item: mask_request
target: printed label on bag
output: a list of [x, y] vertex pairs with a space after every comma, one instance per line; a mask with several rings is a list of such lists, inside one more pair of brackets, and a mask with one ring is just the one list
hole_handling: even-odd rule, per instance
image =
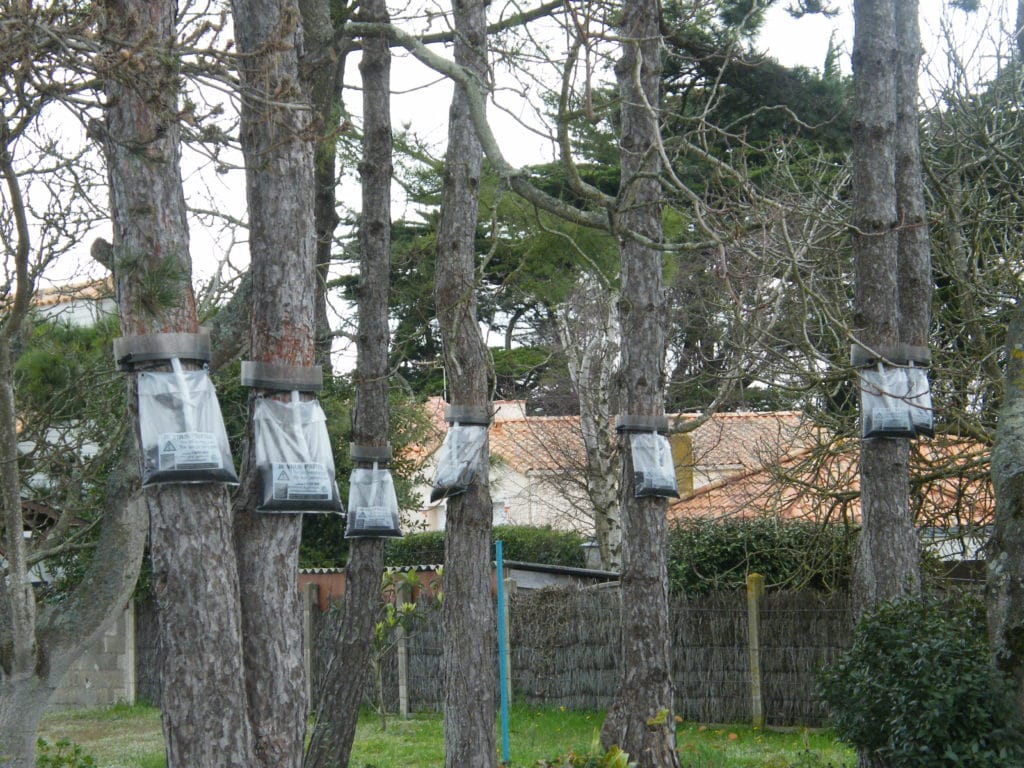
[[328, 500], [332, 498], [330, 477], [325, 465], [318, 463], [272, 463], [273, 485], [273, 499], [280, 501], [301, 501]]
[[158, 467], [160, 471], [208, 469], [220, 469], [222, 465], [221, 453], [219, 449], [216, 436], [212, 433], [204, 432], [182, 432], [180, 433], [162, 433], [159, 437]]
[[387, 508], [383, 506], [368, 506], [357, 508], [356, 513], [357, 520], [356, 523], [359, 528], [390, 528], [393, 524], [391, 515]]

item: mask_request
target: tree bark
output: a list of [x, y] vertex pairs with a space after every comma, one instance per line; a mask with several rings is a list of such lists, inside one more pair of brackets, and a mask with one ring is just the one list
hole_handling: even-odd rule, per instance
[[[390, 48], [386, 38], [371, 35], [363, 40], [360, 68], [363, 84], [363, 159], [359, 169], [362, 181], [362, 211], [359, 233], [361, 263], [358, 298], [357, 361], [354, 375], [356, 395], [353, 417], [353, 443], [360, 446], [386, 447], [389, 433], [388, 382], [390, 256], [392, 153], [392, 136], [390, 112]], [[364, 698], [375, 624], [381, 605], [381, 575], [384, 564], [384, 539], [357, 538], [350, 540], [342, 627], [336, 642], [329, 672], [316, 706], [316, 723], [305, 763], [306, 768], [348, 765], [360, 706]], [[389, 22], [385, 0], [366, 0], [359, 13], [366, 21]]]
[[[491, 595], [491, 537], [492, 509], [486, 474], [480, 475], [463, 494], [448, 498], [445, 543], [444, 599], [442, 609], [444, 636], [443, 665], [445, 685], [445, 768], [493, 768], [496, 764], [494, 725], [496, 678], [496, 617]], [[438, 236], [434, 294], [452, 405], [490, 407], [488, 373], [491, 367], [477, 321], [475, 290], [475, 242], [482, 150], [469, 113], [469, 96], [462, 85], [456, 83], [451, 104]], [[481, 83], [488, 82], [485, 4], [479, 0], [454, 0], [455, 61]]]
[[[1016, 313], [1007, 330], [1005, 342], [1006, 358], [1003, 396], [990, 463], [995, 500], [994, 531], [989, 543], [986, 595], [990, 651], [995, 665], [1014, 682], [1017, 713], [1024, 713], [1024, 305], [1018, 300]], [[1024, 60], [1024, 0], [1017, 3], [1015, 56], [1018, 64]]]
[[588, 497], [593, 505], [595, 536], [603, 569], [617, 571], [621, 568], [622, 528], [618, 491], [621, 462], [616, 435], [613, 430], [613, 404], [618, 400], [614, 390], [614, 372], [618, 363], [620, 337], [617, 306], [618, 294], [588, 282], [574, 293], [572, 304], [559, 309], [558, 322], [560, 341], [566, 356], [570, 377], [576, 390], [580, 414], [580, 424], [586, 459], [584, 472]]
[[[620, 142], [621, 181], [617, 205], [621, 267], [620, 321], [622, 328], [622, 347], [619, 374], [620, 411], [627, 415], [664, 416], [665, 362], [663, 267], [661, 250], [641, 243], [631, 233], [640, 234], [647, 242], [658, 243], [662, 240], [659, 137], [660, 63], [659, 3], [655, 0], [626, 0], [621, 21], [622, 52], [616, 68], [621, 115]], [[623, 677], [602, 729], [602, 743], [606, 748], [616, 744], [643, 768], [670, 768], [680, 765], [675, 748], [665, 536], [666, 499], [653, 497], [635, 498], [632, 458], [627, 435], [619, 446], [624, 459], [620, 487], [623, 534], [623, 552], [621, 576]]]
[[987, 582], [988, 625], [991, 651], [996, 666], [1015, 682], [1017, 707], [1024, 712], [1024, 308], [1019, 303], [1017, 314], [1008, 329], [1006, 339], [1007, 358], [1003, 399], [991, 460], [991, 472], [996, 502], [993, 534], [989, 544]]
[[[104, 7], [104, 34], [110, 49], [131, 52], [127, 60], [113, 54], [105, 83], [107, 94], [105, 145], [110, 186], [116, 290], [124, 335], [197, 331], [185, 206], [181, 184], [179, 130], [176, 122], [178, 74], [174, 49], [176, 2], [144, 3], [133, 0], [109, 0]], [[160, 485], [145, 491], [149, 511], [153, 577], [163, 667], [161, 671], [163, 721], [169, 767], [250, 768], [253, 764], [251, 729], [243, 706], [244, 692], [237, 577], [227, 494], [220, 484]], [[132, 414], [137, 436], [137, 412]]]
[[[308, 367], [314, 364], [315, 233], [313, 215], [313, 150], [309, 100], [300, 83], [299, 66], [303, 37], [298, 8], [292, 0], [232, 0], [235, 31], [240, 56], [241, 110], [240, 135], [246, 170], [253, 305], [250, 332], [250, 354], [254, 361]], [[255, 768], [296, 768], [301, 764], [308, 709], [302, 649], [302, 608], [297, 585], [301, 514], [256, 514], [259, 474], [255, 462], [250, 419], [248, 447], [243, 456], [243, 483], [235, 508], [235, 547], [240, 579], [248, 712], [254, 731]], [[250, 416], [257, 396], [289, 397], [279, 392], [254, 392], [250, 396]]]
[[[853, 127], [852, 178], [853, 200], [853, 246], [855, 266], [855, 326], [859, 339], [869, 347], [895, 346], [900, 340], [900, 277], [896, 175], [897, 87], [898, 49], [896, 35], [896, 15], [893, 0], [859, 0], [855, 4], [854, 72], [856, 105]], [[910, 515], [908, 471], [909, 442], [905, 439], [873, 438], [861, 441], [861, 492], [862, 526], [857, 573], [862, 608], [920, 591], [918, 542]], [[913, 173], [905, 155], [900, 154], [907, 174]], [[911, 296], [906, 300], [907, 318], [911, 318]], [[914, 322], [913, 334], [920, 333], [919, 322]], [[914, 261], [907, 259], [908, 275]]]

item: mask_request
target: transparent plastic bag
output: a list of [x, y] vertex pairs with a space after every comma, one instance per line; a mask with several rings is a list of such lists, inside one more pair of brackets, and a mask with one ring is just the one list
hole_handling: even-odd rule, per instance
[[908, 381], [904, 368], [887, 368], [880, 365], [875, 368], [860, 369], [862, 437], [867, 438], [881, 437], [912, 438], [916, 436], [908, 394]]
[[389, 470], [380, 468], [375, 464], [373, 468], [356, 468], [351, 471], [349, 482], [348, 517], [345, 538], [392, 537], [401, 537], [399, 509], [392, 477]]
[[911, 366], [905, 370], [907, 382], [908, 403], [910, 407], [910, 414], [914, 430], [917, 435], [930, 437], [934, 435], [934, 423], [932, 401], [927, 369]]
[[678, 498], [679, 496], [671, 447], [668, 438], [656, 432], [632, 432], [630, 436], [630, 441], [633, 467], [634, 497], [652, 496]]
[[262, 397], [256, 400], [254, 410], [255, 458], [261, 481], [261, 500], [257, 507], [258, 511], [279, 512], [339, 512], [343, 510], [337, 485], [334, 462], [324, 414], [318, 401], [300, 401], [294, 392], [291, 402], [284, 402]]
[[438, 455], [438, 462], [432, 485], [431, 502], [464, 492], [478, 476], [486, 479], [486, 463], [487, 427], [479, 425], [464, 425], [455, 422], [449, 429]]
[[238, 483], [215, 389], [206, 370], [184, 371], [178, 360], [172, 360], [173, 372], [140, 372], [138, 376], [140, 437], [143, 455], [142, 484], [218, 482], [232, 484]]

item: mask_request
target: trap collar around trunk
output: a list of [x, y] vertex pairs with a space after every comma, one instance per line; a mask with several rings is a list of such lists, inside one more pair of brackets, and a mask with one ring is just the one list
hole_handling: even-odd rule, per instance
[[354, 443], [350, 443], [350, 458], [353, 464], [363, 463], [372, 464], [385, 465], [392, 460], [392, 450], [390, 445], [382, 446], [374, 446], [358, 445]]
[[884, 364], [899, 366], [929, 367], [931, 363], [931, 353], [928, 347], [903, 344], [893, 345], [881, 345], [870, 349], [860, 344], [854, 343], [851, 347], [851, 364], [857, 368], [866, 368]]
[[301, 392], [311, 392], [320, 391], [323, 387], [323, 374], [321, 366], [299, 366], [253, 361], [243, 361], [241, 365], [241, 385], [267, 390], [286, 392], [296, 391]]
[[450, 424], [457, 423], [461, 425], [474, 426], [481, 426], [488, 427], [491, 423], [492, 412], [489, 406], [457, 405], [450, 405], [445, 407], [445, 420]]
[[617, 432], [623, 433], [642, 432], [657, 432], [663, 434], [667, 434], [669, 430], [669, 422], [667, 417], [663, 415], [634, 415], [621, 414], [616, 416], [615, 427]]
[[166, 333], [120, 337], [114, 340], [113, 345], [114, 358], [118, 368], [123, 371], [132, 371], [140, 364], [152, 362], [164, 362], [174, 359], [194, 361], [205, 364], [210, 361], [210, 332], [204, 329], [197, 333]]

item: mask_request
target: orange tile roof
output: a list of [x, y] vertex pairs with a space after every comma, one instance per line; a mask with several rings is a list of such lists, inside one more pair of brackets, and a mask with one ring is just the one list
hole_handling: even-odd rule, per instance
[[[836, 441], [822, 450], [806, 448], [778, 462], [749, 470], [703, 486], [671, 505], [668, 514], [670, 519], [704, 518], [709, 520], [774, 515], [787, 519], [811, 519], [817, 521], [860, 521], [859, 484], [859, 440]], [[983, 525], [990, 522], [994, 504], [988, 473], [988, 448], [976, 442], [940, 437], [927, 442], [919, 442], [911, 455], [911, 502], [917, 525], [938, 527]]]
[[114, 288], [112, 276], [106, 277], [73, 284], [51, 286], [38, 289], [33, 298], [33, 305], [37, 307], [45, 307], [54, 306], [80, 300], [90, 300], [95, 301], [113, 297]]
[[[694, 465], [718, 471], [741, 471], [760, 467], [809, 443], [809, 432], [798, 411], [764, 412], [716, 413], [691, 432]], [[578, 416], [518, 416], [524, 411], [520, 401], [496, 403], [497, 416], [490, 429], [489, 436], [491, 453], [514, 471], [524, 474], [531, 471], [572, 471], [583, 469], [585, 458], [583, 440]], [[445, 403], [441, 397], [431, 397], [425, 405], [432, 427], [431, 433], [408, 453], [422, 461], [438, 449], [447, 430], [443, 415]], [[697, 417], [688, 414], [675, 417], [676, 422], [684, 423]]]

